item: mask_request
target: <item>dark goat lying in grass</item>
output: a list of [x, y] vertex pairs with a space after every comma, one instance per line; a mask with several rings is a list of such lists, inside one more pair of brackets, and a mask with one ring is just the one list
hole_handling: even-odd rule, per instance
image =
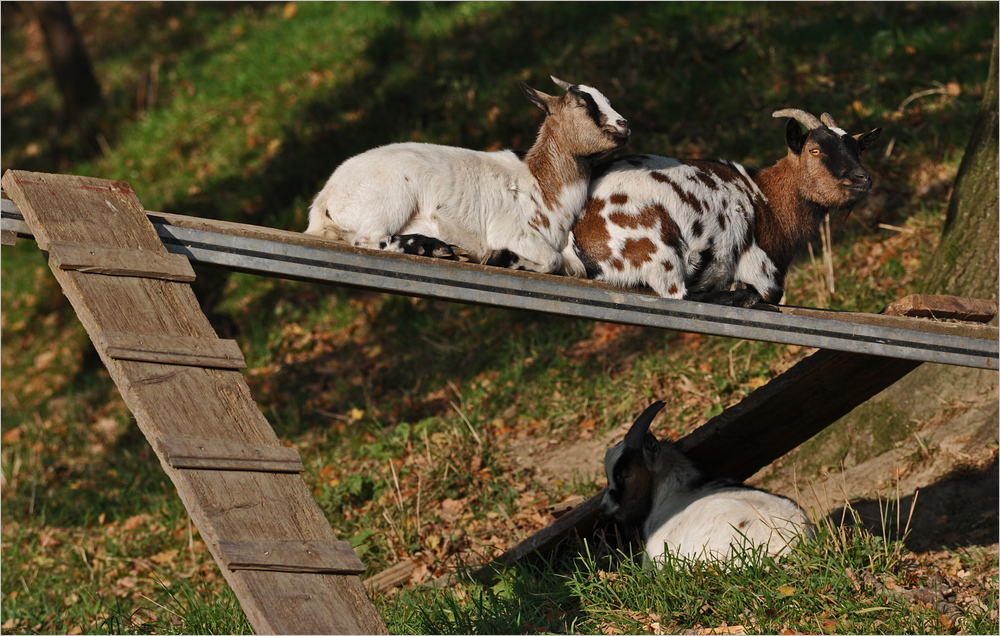
[[790, 499], [752, 488], [733, 480], [713, 477], [700, 469], [669, 441], [659, 441], [649, 430], [650, 423], [665, 403], [658, 401], [647, 408], [637, 419], [622, 442], [608, 450], [605, 459], [608, 487], [601, 504], [601, 516], [640, 529], [645, 545], [645, 562], [662, 562], [667, 551], [676, 556], [692, 559], [709, 557], [728, 558], [744, 547], [765, 546], [768, 555], [778, 555], [803, 536], [811, 536], [813, 532], [802, 509]]
[[[564, 274], [603, 280], [622, 287], [647, 285], [662, 297], [749, 306], [760, 300], [776, 305], [782, 297], [785, 276], [793, 258], [817, 232], [820, 222], [831, 210], [855, 204], [868, 194], [872, 180], [860, 162], [860, 153], [877, 141], [881, 128], [851, 137], [825, 112], [821, 119], [795, 108], [773, 112], [773, 117], [790, 117], [786, 128], [787, 156], [767, 168], [750, 168], [724, 161], [685, 160], [649, 155], [628, 156], [595, 170], [585, 210], [564, 253]], [[803, 134], [799, 122], [808, 128]], [[734, 282], [738, 290], [728, 291]]]

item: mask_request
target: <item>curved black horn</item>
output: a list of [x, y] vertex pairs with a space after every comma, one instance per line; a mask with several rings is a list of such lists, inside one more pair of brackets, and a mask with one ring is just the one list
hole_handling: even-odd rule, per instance
[[829, 128], [839, 128], [835, 121], [829, 113], [825, 112], [821, 114], [820, 119], [823, 124]]
[[639, 415], [626, 435], [624, 439], [624, 445], [629, 448], [640, 448], [651, 423], [660, 410], [666, 405], [663, 401], [657, 401], [650, 405]]
[[807, 129], [812, 130], [823, 126], [822, 122], [814, 116], [807, 112], [799, 109], [790, 108], [776, 111], [771, 114], [773, 118], [788, 117], [794, 119], [806, 127]]

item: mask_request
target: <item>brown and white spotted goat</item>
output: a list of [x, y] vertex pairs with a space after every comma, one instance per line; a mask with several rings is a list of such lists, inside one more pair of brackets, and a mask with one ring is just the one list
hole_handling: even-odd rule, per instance
[[[564, 252], [564, 273], [606, 281], [623, 287], [647, 285], [663, 297], [748, 306], [760, 300], [776, 305], [782, 296], [785, 276], [794, 256], [816, 234], [820, 222], [832, 210], [855, 204], [868, 194], [872, 180], [861, 164], [859, 153], [877, 141], [881, 128], [851, 137], [825, 112], [820, 119], [797, 108], [775, 111], [772, 117], [790, 117], [786, 127], [787, 156], [767, 168], [750, 168], [724, 161], [689, 160], [647, 155], [628, 156], [595, 170], [584, 215], [574, 228], [572, 241]], [[804, 134], [798, 123], [807, 126]]]
[[568, 92], [557, 98], [520, 83], [527, 99], [547, 113], [533, 147], [523, 156], [509, 150], [489, 152], [422, 143], [390, 144], [352, 157], [338, 167], [313, 202], [307, 233], [350, 241], [355, 246], [448, 258], [472, 257], [487, 264], [546, 272], [558, 272], [571, 229], [582, 212], [586, 200], [593, 159], [605, 156], [626, 143], [631, 133], [627, 122], [598, 90], [584, 85], [571, 85], [552, 76], [553, 81]]

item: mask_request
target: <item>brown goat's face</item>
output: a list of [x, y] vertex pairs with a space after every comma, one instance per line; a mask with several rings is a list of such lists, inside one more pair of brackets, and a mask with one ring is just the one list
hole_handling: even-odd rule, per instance
[[851, 205], [866, 197], [871, 188], [871, 177], [861, 164], [860, 152], [875, 142], [882, 129], [876, 129], [863, 135], [851, 136], [838, 128], [819, 127], [802, 134], [797, 123], [790, 120], [787, 130], [790, 160], [797, 163], [801, 177], [800, 191], [811, 201], [826, 208], [835, 208]]

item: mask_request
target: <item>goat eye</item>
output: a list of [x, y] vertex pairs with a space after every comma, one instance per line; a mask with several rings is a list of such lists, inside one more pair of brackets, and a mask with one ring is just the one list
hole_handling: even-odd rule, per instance
[[810, 149], [810, 154], [814, 156], [818, 156], [820, 154], [820, 150], [818, 149], [812, 149], [811, 151]]

